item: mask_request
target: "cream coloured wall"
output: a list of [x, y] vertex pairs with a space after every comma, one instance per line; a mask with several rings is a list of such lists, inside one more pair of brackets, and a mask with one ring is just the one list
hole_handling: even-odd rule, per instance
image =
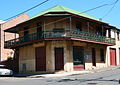
[[108, 62], [108, 66], [110, 66], [110, 48], [114, 48], [116, 51], [116, 61], [117, 65], [120, 65], [120, 51], [119, 53], [120, 45], [120, 40], [116, 39], [118, 38], [117, 31], [115, 31], [115, 45], [111, 46], [108, 46], [107, 49]]
[[[46, 72], [55, 72], [55, 57], [54, 48], [59, 47], [61, 48], [62, 46], [64, 49], [64, 71], [71, 71], [75, 70], [73, 68], [73, 46], [83, 46], [84, 48], [84, 53], [85, 65], [85, 69], [89, 69], [98, 68], [106, 67], [107, 65], [107, 59], [105, 55], [105, 62], [100, 62], [100, 48], [104, 48], [102, 49], [106, 50], [106, 46], [99, 45], [95, 44], [90, 44], [82, 42], [70, 41], [45, 41], [47, 42], [42, 42], [38, 43], [28, 46], [21, 47], [19, 52], [20, 56], [19, 63], [20, 72], [24, 72], [23, 65], [24, 64], [26, 64], [26, 72], [36, 72], [35, 69], [35, 47], [46, 46]], [[94, 47], [96, 50], [96, 67], [93, 67], [92, 64], [92, 59], [88, 60], [87, 59], [87, 55], [92, 56], [92, 51], [90, 50]], [[106, 53], [105, 54], [106, 56]]]
[[47, 63], [46, 61], [47, 65], [47, 71], [54, 72], [55, 70], [55, 54], [54, 56], [55, 52], [54, 54], [54, 48], [59, 47], [57, 48], [61, 47], [59, 48], [63, 47], [64, 49], [64, 71], [73, 71], [73, 63], [72, 54], [71, 50], [72, 52], [71, 48], [72, 50], [71, 42], [63, 41], [48, 41], [50, 42], [46, 42], [46, 50], [47, 54], [46, 52], [47, 56], [46, 54], [47, 61], [46, 59]]
[[[35, 49], [31, 44], [30, 46], [26, 46], [19, 48], [19, 71], [22, 72], [27, 72], [25, 71], [30, 72], [34, 72], [35, 70]], [[22, 66], [25, 65], [25, 67]]]
[[86, 70], [97, 69], [107, 67], [107, 64], [103, 63], [96, 63], [96, 67], [93, 66], [92, 63], [85, 63], [85, 68]]
[[37, 25], [36, 24], [40, 22], [42, 22], [43, 26], [42, 24], [42, 28], [43, 32], [45, 30], [53, 30], [53, 28], [62, 28], [69, 29], [70, 28], [69, 25], [69, 19], [62, 21], [50, 24], [50, 23], [59, 19], [61, 18], [47, 18], [44, 20], [37, 21], [39, 20], [26, 24], [19, 27], [19, 35], [22, 36], [23, 36], [24, 32], [24, 29], [23, 28], [28, 26], [29, 28], [29, 33], [31, 34], [36, 32], [37, 31], [36, 28]]
[[[107, 59], [107, 53], [106, 55], [107, 46], [100, 45], [96, 44], [87, 43], [83, 42], [73, 42], [73, 46], [83, 46], [84, 48], [84, 53], [85, 65], [85, 69], [89, 69], [100, 68], [106, 67], [108, 62]], [[95, 68], [92, 64], [92, 48], [95, 48], [96, 52], [96, 66]], [[104, 49], [104, 54], [105, 62], [101, 62], [100, 59], [100, 50], [101, 48]]]
[[[77, 22], [81, 22], [82, 24], [82, 29], [81, 27], [82, 31], [94, 33], [96, 33], [96, 29], [98, 26], [98, 24], [93, 23], [89, 23], [89, 27], [88, 24], [88, 22], [86, 21], [81, 20], [79, 19], [80, 20], [72, 18], [70, 22], [70, 19], [69, 18], [64, 20], [53, 23], [51, 23], [60, 19], [62, 19], [62, 17], [57, 17], [59, 18], [55, 17], [53, 18], [47, 17], [44, 19], [36, 20], [36, 21], [21, 25], [19, 28], [19, 32], [20, 36], [23, 36], [24, 31], [23, 28], [28, 26], [29, 28], [29, 33], [31, 34], [36, 32], [36, 27], [37, 25], [36, 24], [40, 22], [42, 22], [42, 28], [43, 32], [45, 30], [53, 30], [55, 28], [64, 28], [66, 30], [72, 29], [76, 30], [76, 24]], [[71, 26], [70, 24], [71, 22]]]
[[[19, 66], [20, 72], [36, 72], [35, 69], [35, 47], [46, 46], [46, 64], [47, 72], [54, 72], [55, 70], [55, 61], [54, 48], [59, 47], [63, 47], [64, 49], [64, 71], [73, 71], [73, 65], [72, 50], [72, 42], [64, 41], [49, 41], [47, 42], [43, 43], [45, 42], [38, 43], [28, 46], [21, 47], [19, 50], [19, 57], [20, 55], [19, 62]], [[25, 67], [26, 69], [25, 71], [23, 65], [24, 64], [27, 66]]]
[[[91, 49], [94, 48], [96, 49], [96, 58], [97, 56], [96, 60], [97, 64], [96, 65], [97, 68], [105, 67], [108, 61], [107, 62], [108, 57], [106, 57], [106, 51], [105, 54], [105, 60], [106, 60], [104, 64], [104, 62], [100, 62], [100, 51], [99, 53], [100, 48], [104, 48], [105, 52], [106, 50], [106, 46], [96, 44], [92, 44], [83, 42], [69, 41], [45, 41], [47, 42], [42, 42], [34, 44], [29, 46], [25, 46], [20, 48], [20, 71], [22, 71], [22, 64], [26, 63], [27, 67], [26, 65], [26, 70], [29, 71], [35, 71], [35, 47], [44, 46], [46, 46], [46, 64], [47, 72], [54, 72], [55, 70], [55, 63], [54, 48], [57, 47], [63, 47], [64, 49], [64, 70], [67, 71], [71, 71], [75, 70], [73, 68], [73, 48], [71, 47], [76, 46], [82, 46], [84, 47], [85, 55], [84, 53], [85, 61], [85, 69], [91, 69], [93, 68], [92, 64], [92, 60], [86, 61], [86, 56], [91, 56], [92, 52]], [[54, 28], [60, 28], [69, 29], [70, 27], [70, 21], [71, 20], [67, 19], [63, 21], [58, 22], [51, 24], [47, 24], [49, 23], [57, 20], [61, 18], [45, 18], [45, 20], [42, 20], [43, 26], [42, 30], [52, 30]], [[89, 30], [88, 27], [88, 23], [84, 21], [81, 21], [83, 25], [82, 28], [82, 30], [88, 32], [88, 31], [91, 32], [95, 33], [96, 31], [95, 27], [98, 25], [94, 25], [90, 23]], [[30, 28], [30, 34], [34, 33], [35, 31], [36, 33], [36, 23], [40, 22], [38, 20], [27, 24], [23, 26], [21, 26], [20, 31], [23, 31], [23, 29], [25, 26], [29, 26]], [[75, 20], [77, 19], [72, 19], [71, 23], [72, 25], [72, 29], [73, 29], [77, 28], [75, 26], [77, 21]], [[20, 32], [20, 36], [23, 36], [23, 32]], [[32, 67], [28, 66], [31, 65]], [[31, 52], [30, 54], [28, 53]], [[33, 62], [30, 62], [31, 61]]]
[[[100, 68], [106, 67], [108, 62], [107, 61], [106, 51], [107, 47], [106, 49], [107, 46], [105, 46], [94, 44], [93, 45], [91, 44], [86, 45], [89, 47], [85, 47], [85, 58], [86, 60], [85, 65], [85, 69], [89, 69]], [[87, 59], [87, 56], [91, 56], [91, 58], [92, 58], [92, 48], [95, 48], [96, 54], [96, 66], [95, 68], [92, 64], [92, 59], [90, 59]], [[105, 62], [101, 62], [100, 57], [100, 50], [101, 48], [104, 49], [104, 56]]]
[[[35, 59], [30, 59], [26, 60], [20, 60], [19, 63], [19, 71], [20, 73], [24, 73], [29, 72], [30, 73], [35, 72]], [[23, 66], [25, 63], [26, 67]]]
[[120, 46], [116, 45], [114, 46], [108, 46], [107, 49], [108, 63], [109, 67], [110, 65], [110, 49], [112, 48], [116, 50], [116, 61], [117, 65], [120, 65], [120, 53], [119, 52]]

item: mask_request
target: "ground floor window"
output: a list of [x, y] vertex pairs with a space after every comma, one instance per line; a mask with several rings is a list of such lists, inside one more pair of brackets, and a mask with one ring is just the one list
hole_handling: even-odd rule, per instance
[[101, 62], [105, 62], [104, 53], [104, 49], [100, 49], [100, 58]]
[[73, 46], [73, 61], [74, 65], [83, 65], [84, 61], [84, 50], [82, 46]]

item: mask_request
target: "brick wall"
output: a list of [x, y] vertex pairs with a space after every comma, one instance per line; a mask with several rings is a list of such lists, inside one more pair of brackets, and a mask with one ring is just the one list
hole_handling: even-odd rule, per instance
[[[1, 45], [0, 43], [1, 46], [0, 51], [1, 55], [0, 53], [1, 61], [6, 60], [8, 56], [12, 56], [13, 58], [14, 52], [14, 51], [10, 49], [4, 49], [4, 30], [17, 25], [18, 24], [30, 18], [27, 14], [23, 14], [15, 18], [13, 18], [13, 19], [6, 22], [2, 24], [1, 25], [1, 39], [0, 37], [1, 41]], [[5, 35], [5, 39], [8, 40], [15, 38], [15, 34], [7, 33]]]

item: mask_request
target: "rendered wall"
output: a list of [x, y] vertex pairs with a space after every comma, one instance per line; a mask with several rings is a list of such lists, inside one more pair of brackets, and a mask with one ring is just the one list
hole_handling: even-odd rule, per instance
[[[46, 41], [45, 43], [44, 41], [44, 46], [46, 46], [46, 63], [47, 71], [50, 72], [54, 72], [55, 70], [55, 64], [54, 57], [55, 59], [54, 52], [54, 48], [57, 47], [63, 47], [64, 49], [64, 70], [67, 71], [73, 71], [73, 46], [83, 46], [84, 48], [85, 53], [84, 55], [85, 59], [86, 59], [86, 56], [89, 55], [91, 56], [92, 51], [90, 50], [93, 48], [97, 49], [96, 50], [96, 60], [97, 58], [96, 63], [97, 61], [96, 67], [99, 68], [104, 67], [106, 66], [108, 61], [107, 62], [106, 51], [106, 46], [96, 44], [92, 44], [83, 42], [65, 41]], [[72, 19], [71, 23], [69, 19], [68, 19], [54, 23], [50, 24], [49, 23], [57, 20], [61, 18], [45, 18], [45, 20], [39, 20], [25, 24], [26, 25], [21, 26], [19, 30], [20, 30], [20, 36], [23, 36], [23, 28], [27, 26], [29, 26], [30, 30], [29, 33], [31, 34], [35, 32], [36, 32], [36, 24], [42, 21], [43, 25], [42, 26], [42, 30], [53, 30], [53, 28], [59, 28], [70, 29], [70, 23], [72, 24], [71, 29], [76, 29], [76, 27], [75, 26], [77, 21], [79, 21], [81, 20]], [[96, 33], [96, 29], [94, 29], [98, 26], [97, 24], [89, 23], [89, 27], [88, 24], [88, 23], [84, 21], [81, 21], [82, 23], [82, 31], [90, 32], [95, 33]], [[105, 64], [104, 62], [100, 62], [100, 51], [99, 53], [100, 48], [103, 48], [105, 51]], [[92, 63], [92, 61], [89, 61], [85, 60], [85, 67], [87, 69], [91, 69], [93, 68]], [[41, 44], [39, 43], [40, 44], [35, 43], [37, 44], [33, 44], [33, 48], [37, 47], [42, 46], [42, 42]], [[29, 58], [30, 57], [27, 57], [28, 59], [25, 61], [28, 62]], [[23, 60], [25, 59], [21, 60], [23, 62], [21, 63], [26, 62]], [[22, 52], [20, 58], [23, 55]], [[28, 48], [25, 45], [26, 49]], [[35, 63], [35, 60], [32, 62]], [[30, 62], [29, 65], [31, 65]], [[35, 69], [32, 70], [35, 71]], [[30, 70], [29, 68], [28, 70]]]
[[[85, 69], [90, 69], [99, 68], [106, 67], [108, 62], [107, 60], [107, 56], [106, 52], [107, 48], [106, 49], [107, 46], [100, 45], [96, 44], [85, 43], [81, 42], [74, 42], [74, 46], [83, 46], [84, 48], [84, 57], [85, 65]], [[96, 66], [95, 68], [92, 64], [92, 48], [95, 48], [96, 54]], [[100, 50], [101, 48], [104, 49], [104, 54], [105, 62], [101, 62], [100, 59]]]
[[[47, 70], [45, 71], [50, 72], [54, 72], [55, 70], [55, 61], [54, 48], [57, 47], [63, 47], [64, 49], [64, 71], [73, 71], [73, 66], [72, 51], [71, 53], [72, 49], [72, 45], [71, 42], [63, 41], [51, 41], [43, 43], [38, 43], [28, 46], [21, 47], [19, 50], [19, 57], [20, 55], [19, 62], [19, 68], [20, 72], [35, 72], [36, 65], [35, 64], [35, 47], [46, 46], [46, 66]], [[26, 66], [25, 68], [27, 69], [24, 69], [23, 64], [27, 65]]]
[[46, 53], [47, 51], [46, 55], [47, 53], [46, 57], [47, 61], [46, 59], [47, 63], [47, 71], [54, 72], [55, 70], [55, 61], [54, 48], [59, 47], [57, 48], [61, 47], [59, 48], [63, 47], [64, 49], [64, 71], [73, 71], [73, 63], [72, 52], [72, 48], [71, 44], [72, 46], [71, 42], [63, 41], [53, 41], [49, 42], [46, 42]]
[[[36, 24], [41, 22], [42, 24], [42, 28], [43, 32], [45, 30], [53, 30], [55, 28], [64, 28], [66, 30], [74, 30], [72, 29], [76, 30], [76, 24], [77, 22], [81, 22], [82, 24], [82, 28], [81, 26], [82, 31], [94, 33], [96, 33], [96, 29], [98, 26], [98, 24], [93, 23], [89, 23], [89, 27], [88, 24], [88, 22], [82, 20], [74, 19], [72, 18], [71, 22], [70, 19], [69, 18], [62, 21], [54, 22], [60, 19], [63, 19], [61, 18], [55, 18], [57, 17], [52, 18], [48, 17], [44, 19], [35, 20], [34, 22], [30, 22], [22, 25], [19, 27], [19, 32], [20, 36], [23, 36], [24, 32], [23, 28], [24, 30], [24, 27], [29, 27], [29, 33], [31, 34], [37, 32], [37, 28], [36, 30], [37, 26], [38, 25]], [[50, 23], [53, 22], [55, 23]], [[71, 23], [71, 26], [70, 24]]]
[[[19, 71], [22, 72], [35, 72], [35, 47], [34, 49], [33, 45], [31, 45], [29, 46], [21, 47], [19, 50]], [[24, 65], [24, 66], [23, 67], [23, 65]]]
[[[117, 35], [117, 31], [115, 31], [115, 38], [116, 42], [114, 46], [108, 46], [107, 49], [108, 62], [108, 66], [110, 66], [110, 49], [112, 48], [116, 50], [116, 64], [119, 65], [120, 65], [120, 50], [119, 52], [120, 48], [120, 40], [118, 40], [118, 36], [120, 35]], [[118, 32], [119, 32], [119, 31], [118, 30]]]

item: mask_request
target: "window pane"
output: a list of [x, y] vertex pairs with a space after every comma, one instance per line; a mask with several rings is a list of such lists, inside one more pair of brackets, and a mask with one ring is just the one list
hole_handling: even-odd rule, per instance
[[100, 49], [100, 52], [101, 62], [104, 62], [105, 61], [104, 56], [104, 49]]

